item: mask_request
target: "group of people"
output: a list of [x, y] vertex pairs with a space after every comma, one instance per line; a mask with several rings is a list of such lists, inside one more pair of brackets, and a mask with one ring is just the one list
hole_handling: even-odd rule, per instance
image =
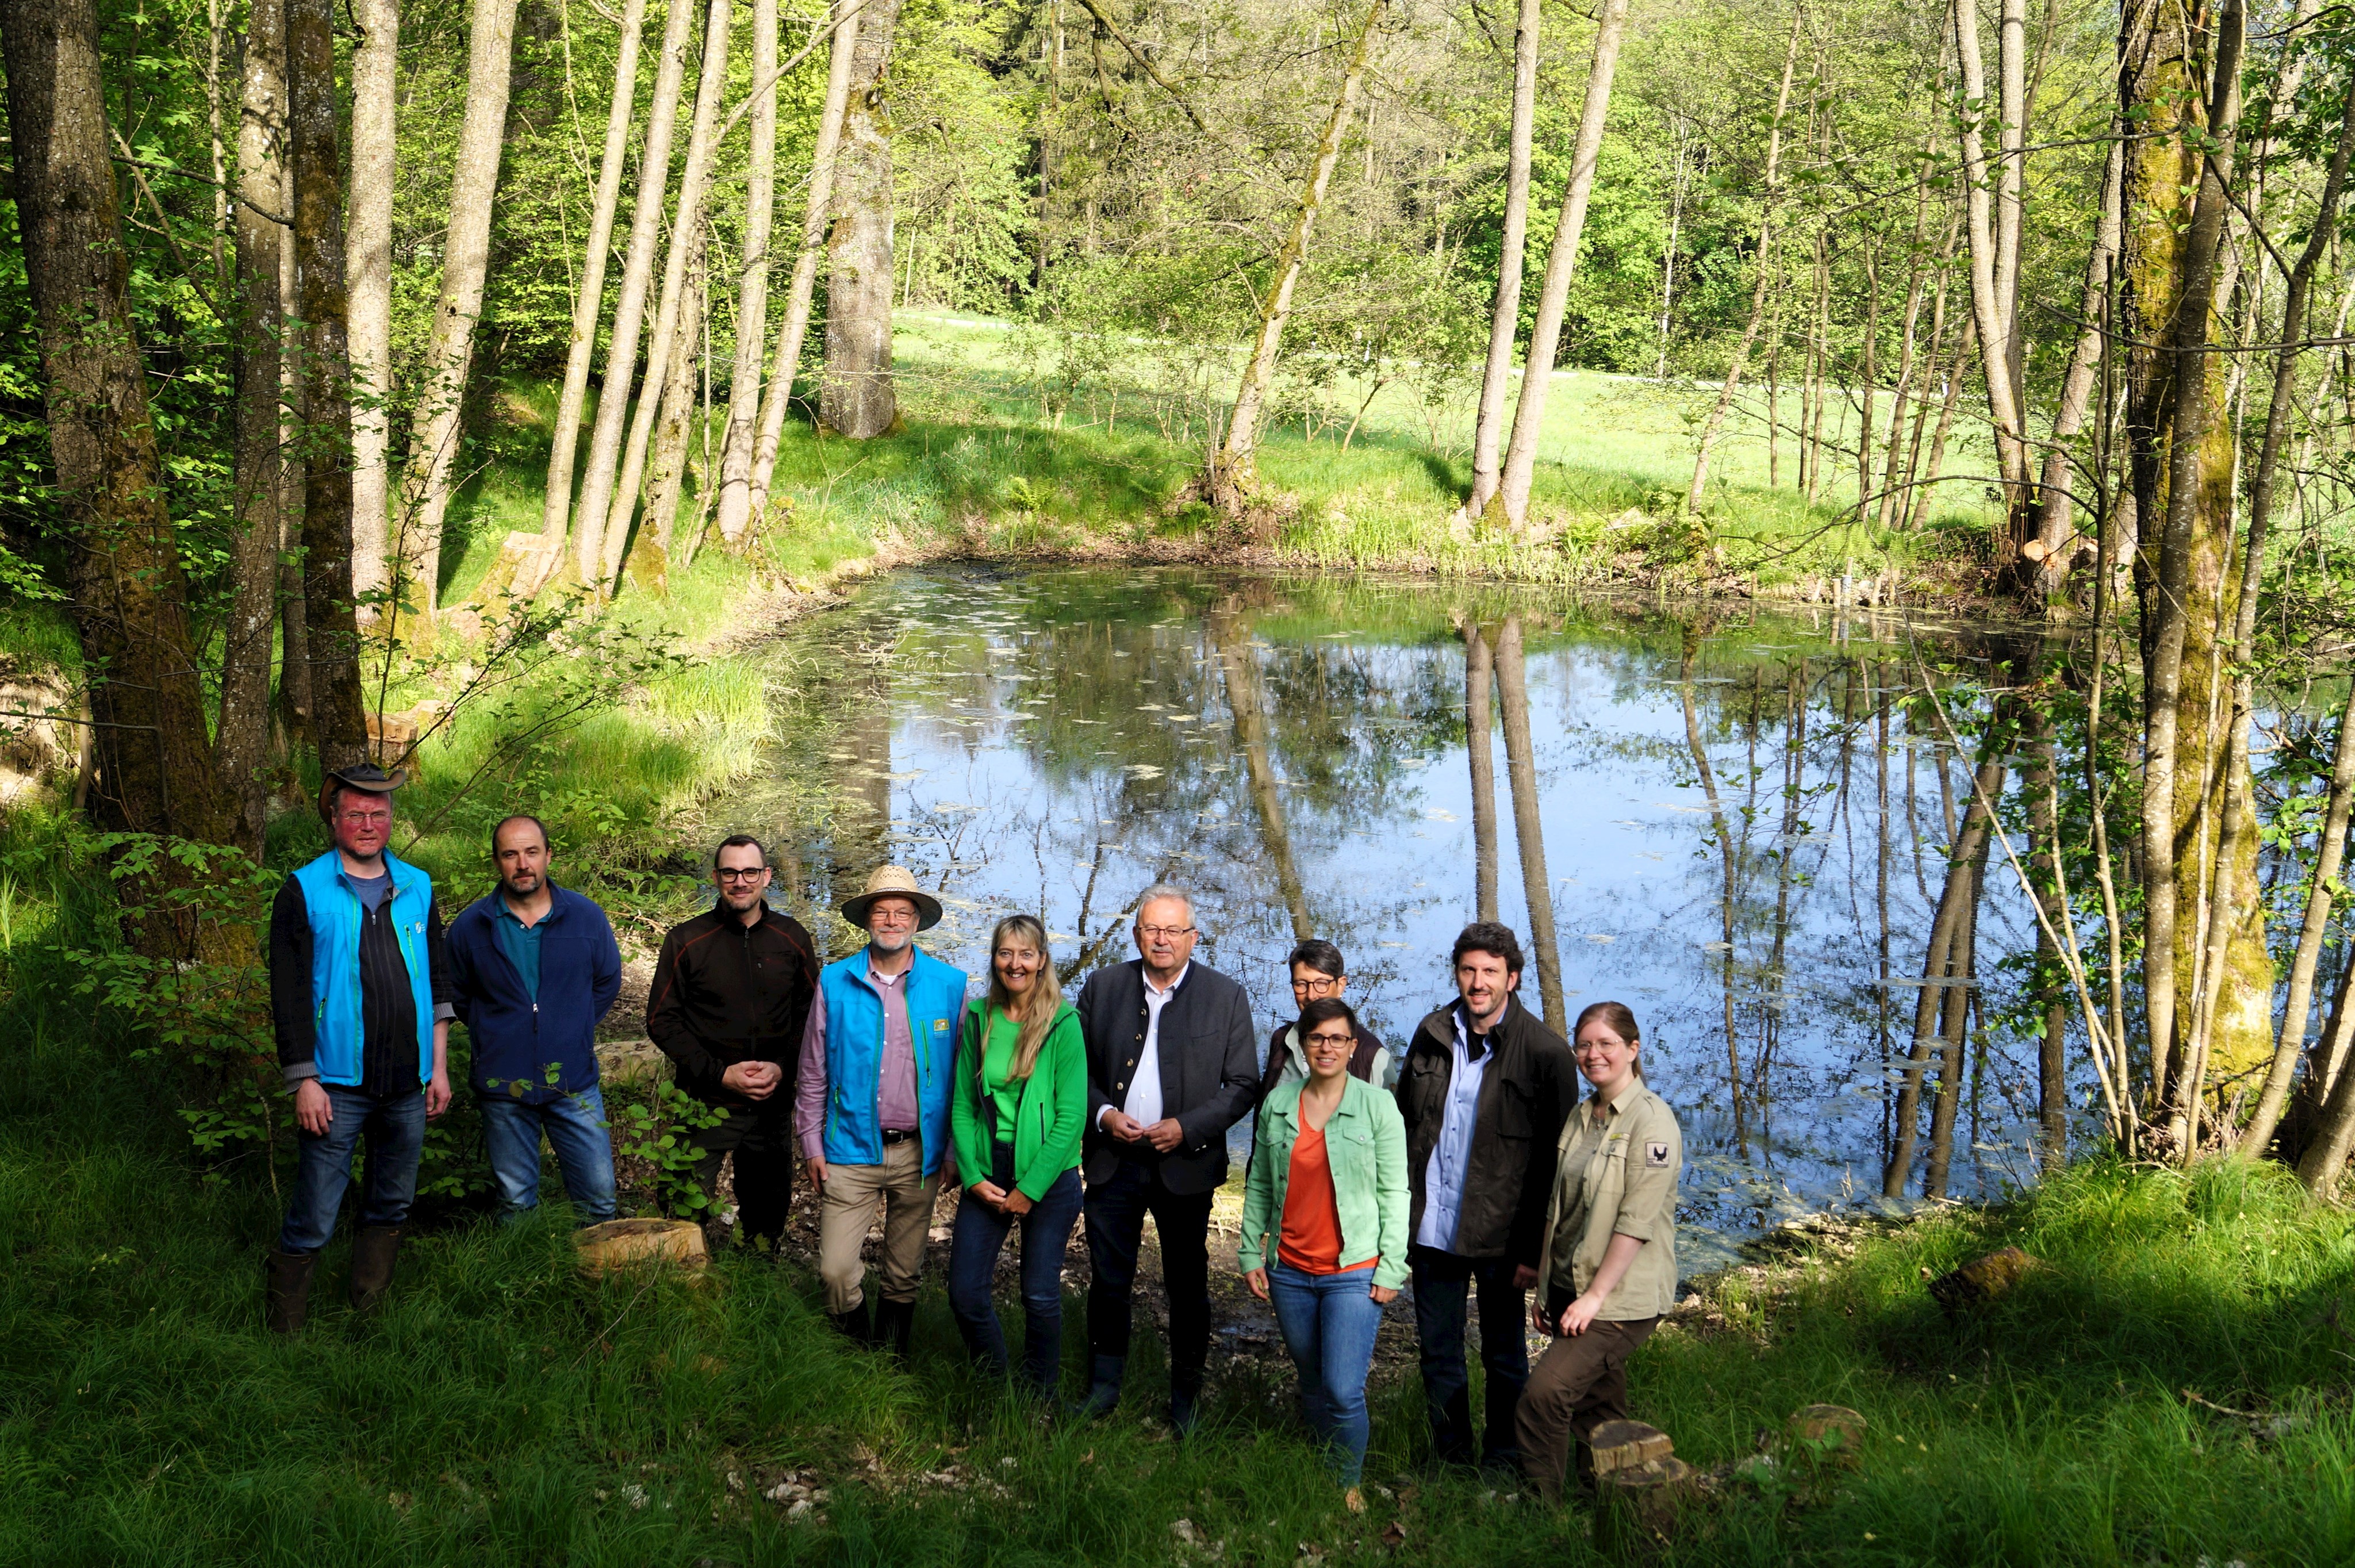
[[[907, 1356], [934, 1200], [944, 1174], [960, 1185], [946, 1294], [970, 1355], [1032, 1397], [1051, 1401], [1060, 1381], [1063, 1255], [1082, 1221], [1089, 1258], [1087, 1416], [1109, 1415], [1121, 1403], [1146, 1219], [1154, 1221], [1168, 1313], [1168, 1421], [1182, 1436], [1197, 1426], [1210, 1335], [1209, 1237], [1234, 1124], [1254, 1115], [1237, 1262], [1252, 1294], [1271, 1304], [1299, 1377], [1302, 1417], [1326, 1445], [1353, 1509], [1369, 1437], [1366, 1384], [1383, 1310], [1411, 1282], [1426, 1406], [1439, 1460], [1524, 1471], [1541, 1496], [1559, 1494], [1577, 1440], [1626, 1413], [1626, 1363], [1675, 1299], [1674, 1210], [1683, 1147], [1674, 1113], [1644, 1082], [1637, 1021], [1615, 1001], [1587, 1007], [1568, 1042], [1518, 1001], [1524, 958], [1511, 928], [1487, 920], [1465, 926], [1450, 953], [1455, 993], [1417, 1024], [1396, 1061], [1348, 1001], [1346, 963], [1329, 942], [1303, 941], [1288, 963], [1297, 1016], [1259, 1045], [1243, 987], [1193, 958], [1199, 934], [1187, 893], [1156, 884], [1134, 909], [1135, 958], [1098, 967], [1066, 1001], [1043, 924], [1027, 914], [997, 922], [983, 985], [916, 944], [943, 910], [903, 868], [881, 866], [839, 911], [868, 942], [827, 964], [805, 926], [770, 903], [764, 847], [739, 834], [714, 851], [715, 905], [666, 935], [650, 990], [645, 1027], [684, 1090], [717, 1114], [694, 1137], [704, 1191], [731, 1157], [736, 1220], [748, 1244], [780, 1245], [798, 1167], [820, 1198], [819, 1270], [832, 1322], [851, 1339]], [[613, 1216], [616, 1187], [594, 1052], [595, 1028], [620, 991], [621, 960], [609, 922], [594, 902], [553, 883], [546, 828], [527, 814], [499, 822], [490, 846], [498, 885], [442, 929], [430, 879], [387, 850], [399, 775], [365, 764], [330, 775], [320, 798], [335, 847], [286, 879], [272, 912], [272, 992], [282, 1068], [295, 1096], [299, 1174], [267, 1275], [268, 1325], [293, 1333], [365, 1142], [349, 1299], [366, 1310], [389, 1288], [427, 1123], [449, 1106], [448, 1024], [466, 1024], [494, 1185], [510, 1214], [537, 1204], [543, 1136], [584, 1223]], [[1026, 1337], [1013, 1365], [991, 1290], [999, 1254], [1018, 1229]], [[1465, 1342], [1476, 1291], [1486, 1413], [1476, 1430]], [[880, 1210], [879, 1296], [868, 1310], [862, 1248]], [[1533, 1370], [1525, 1324], [1550, 1338]]]

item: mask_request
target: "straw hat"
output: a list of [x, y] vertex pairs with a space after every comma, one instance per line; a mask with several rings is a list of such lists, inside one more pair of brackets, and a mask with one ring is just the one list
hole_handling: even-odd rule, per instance
[[852, 924], [865, 930], [870, 907], [877, 899], [887, 896], [905, 897], [915, 904], [919, 913], [919, 930], [929, 929], [940, 922], [943, 911], [937, 899], [922, 889], [911, 873], [900, 866], [888, 864], [878, 868], [870, 874], [862, 891], [840, 904], [840, 914]]

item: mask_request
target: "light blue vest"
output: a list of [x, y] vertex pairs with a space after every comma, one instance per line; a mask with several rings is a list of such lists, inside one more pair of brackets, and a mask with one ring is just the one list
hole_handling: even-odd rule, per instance
[[[322, 1083], [357, 1088], [362, 1079], [364, 1028], [358, 949], [364, 910], [358, 896], [344, 879], [338, 850], [331, 850], [292, 873], [304, 893], [313, 940], [313, 987], [316, 1071]], [[392, 880], [390, 914], [411, 985], [419, 1041], [419, 1082], [421, 1086], [432, 1075], [434, 1013], [426, 944], [426, 924], [432, 895], [430, 876], [387, 853], [383, 857]]]
[[[823, 969], [818, 982], [826, 1008], [827, 1097], [823, 1150], [829, 1164], [881, 1165], [885, 1157], [877, 1109], [884, 1033], [883, 1002], [867, 977], [870, 952], [865, 946]], [[969, 980], [964, 972], [916, 949], [911, 968], [903, 980], [915, 1061], [923, 1173], [927, 1178], [938, 1172], [948, 1144], [957, 1022]]]

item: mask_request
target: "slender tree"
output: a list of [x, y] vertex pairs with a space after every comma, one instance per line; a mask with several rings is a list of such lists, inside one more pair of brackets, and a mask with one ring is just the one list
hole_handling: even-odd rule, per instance
[[832, 230], [828, 244], [828, 293], [819, 414], [824, 424], [839, 434], [863, 440], [887, 433], [899, 419], [891, 369], [891, 319], [894, 272], [892, 241], [893, 187], [890, 120], [885, 88], [901, 0], [868, 0], [862, 10], [836, 163]]
[[1463, 512], [1476, 518], [1496, 492], [1499, 480], [1504, 419], [1518, 325], [1534, 132], [1535, 98], [1542, 0], [1521, 0], [1515, 37], [1515, 71], [1498, 276], [1493, 304], [1490, 334], [1475, 428], [1473, 487]]
[[751, 481], [762, 392], [762, 352], [767, 344], [766, 315], [774, 208], [778, 33], [777, 0], [754, 0], [752, 24], [752, 91], [742, 270], [735, 325], [736, 347], [718, 501], [719, 525], [724, 539], [734, 539], [743, 533], [751, 517]]
[[1547, 867], [1528, 700], [1522, 628], [1518, 617], [1508, 617], [1498, 635], [1492, 657], [1501, 712], [1519, 858], [1540, 988], [1541, 1008], [1548, 1025], [1559, 1033], [1567, 1031], [1567, 1020], [1549, 870]]
[[391, 336], [393, 221], [397, 182], [396, 130], [399, 0], [352, 0], [352, 16], [362, 36], [351, 57], [351, 186], [348, 202], [349, 248], [346, 260], [350, 351], [353, 373], [353, 571], [355, 590], [365, 596], [389, 587], [387, 556], [391, 484], [388, 401], [392, 392]]

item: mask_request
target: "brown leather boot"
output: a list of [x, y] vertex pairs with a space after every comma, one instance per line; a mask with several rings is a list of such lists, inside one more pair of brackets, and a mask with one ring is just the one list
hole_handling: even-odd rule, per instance
[[272, 1332], [287, 1336], [303, 1329], [307, 1316], [307, 1296], [317, 1253], [291, 1253], [273, 1247], [267, 1256], [265, 1326]]
[[350, 1271], [349, 1299], [355, 1311], [365, 1313], [375, 1307], [391, 1284], [402, 1231], [399, 1226], [363, 1227], [357, 1235]]

